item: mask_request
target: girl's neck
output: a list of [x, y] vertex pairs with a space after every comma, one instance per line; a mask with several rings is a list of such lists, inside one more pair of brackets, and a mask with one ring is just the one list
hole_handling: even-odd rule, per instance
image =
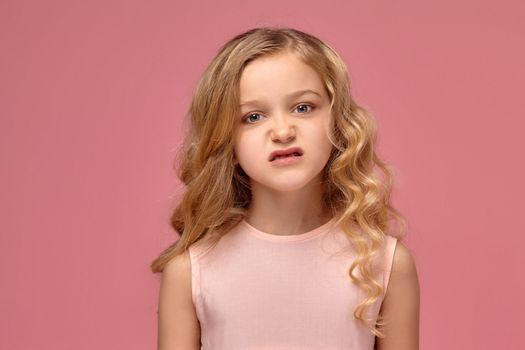
[[291, 192], [275, 192], [263, 190], [252, 190], [252, 201], [248, 210], [248, 214], [246, 221], [251, 225], [265, 232], [281, 235], [293, 235], [311, 231], [325, 223], [331, 219], [329, 213], [323, 209], [322, 203], [322, 192], [318, 189], [303, 189], [299, 191]]

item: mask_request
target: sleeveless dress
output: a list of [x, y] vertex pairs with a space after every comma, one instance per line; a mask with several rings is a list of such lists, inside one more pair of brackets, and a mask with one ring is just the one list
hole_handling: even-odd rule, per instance
[[[353, 315], [354, 308], [364, 299], [364, 291], [352, 283], [348, 271], [355, 254], [350, 243], [333, 219], [308, 232], [295, 235], [276, 235], [260, 231], [243, 220], [213, 246], [203, 244], [199, 241], [190, 246], [189, 251], [192, 271], [192, 297], [201, 329], [201, 350], [272, 350], [343, 349], [370, 350], [374, 348], [375, 336], [359, 321]], [[376, 279], [384, 287], [384, 293], [372, 306], [367, 315], [376, 319], [388, 285], [397, 238], [386, 235], [386, 244], [379, 254], [374, 270]]]

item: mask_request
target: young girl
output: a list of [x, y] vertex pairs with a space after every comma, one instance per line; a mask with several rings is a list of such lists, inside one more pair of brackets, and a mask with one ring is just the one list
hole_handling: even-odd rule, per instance
[[172, 218], [172, 225], [181, 238], [164, 251], [151, 265], [153, 272], [162, 272], [158, 317], [158, 350], [188, 349], [239, 350], [260, 349], [405, 349], [418, 349], [419, 287], [415, 265], [409, 250], [388, 230], [391, 219], [404, 224], [404, 218], [390, 205], [391, 173], [374, 151], [375, 129], [372, 117], [351, 98], [345, 64], [335, 51], [315, 36], [289, 28], [256, 28], [236, 36], [223, 46], [200, 80], [191, 104], [191, 128], [182, 150], [179, 177], [186, 186], [185, 193]]

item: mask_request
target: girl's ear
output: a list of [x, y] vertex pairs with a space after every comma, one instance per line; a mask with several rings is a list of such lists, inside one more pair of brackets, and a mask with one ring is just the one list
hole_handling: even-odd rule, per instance
[[232, 165], [235, 166], [239, 163], [235, 154], [235, 153], [234, 151], [232, 158]]

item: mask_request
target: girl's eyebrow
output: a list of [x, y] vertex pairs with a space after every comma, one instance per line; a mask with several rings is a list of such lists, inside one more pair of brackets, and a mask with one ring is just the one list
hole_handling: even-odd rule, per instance
[[[308, 89], [306, 90], [301, 90], [291, 93], [286, 96], [289, 98], [296, 98], [302, 96], [306, 94], [314, 94], [322, 98], [321, 94], [313, 90]], [[262, 103], [258, 100], [252, 100], [250, 101], [246, 101], [241, 103], [240, 106], [252, 105], [256, 105], [260, 103]]]

